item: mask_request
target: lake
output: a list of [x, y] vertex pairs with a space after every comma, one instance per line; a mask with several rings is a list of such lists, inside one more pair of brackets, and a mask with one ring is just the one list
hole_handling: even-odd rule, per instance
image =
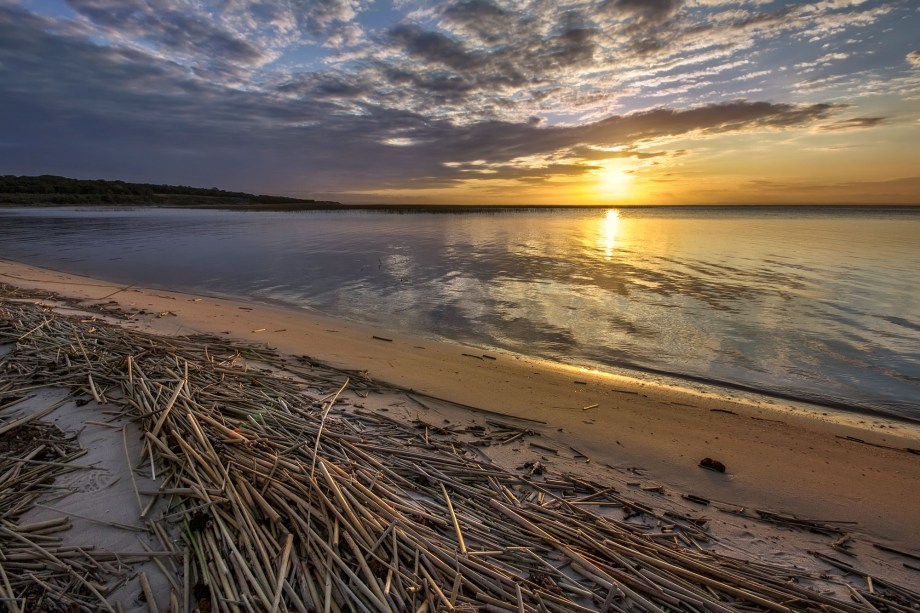
[[0, 209], [0, 257], [124, 283], [273, 302], [408, 332], [506, 350], [563, 363], [605, 369], [630, 368], [842, 407], [920, 419], [920, 210], [902, 208], [664, 207], [660, 208], [562, 209], [438, 214], [371, 211], [293, 212], [87, 208]]

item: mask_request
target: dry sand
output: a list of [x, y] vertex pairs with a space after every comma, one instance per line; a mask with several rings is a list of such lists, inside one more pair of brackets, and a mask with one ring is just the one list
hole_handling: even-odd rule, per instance
[[[816, 407], [790, 406], [775, 400], [733, 398], [706, 390], [680, 389], [645, 380], [556, 365], [520, 356], [405, 335], [319, 315], [275, 306], [120, 285], [0, 260], [0, 281], [23, 288], [40, 288], [96, 304], [108, 302], [136, 315], [128, 326], [166, 334], [210, 333], [269, 345], [288, 355], [305, 355], [338, 367], [365, 370], [374, 379], [475, 407], [539, 421], [544, 444], [560, 451], [556, 454], [533, 448], [516, 449], [508, 464], [536, 456], [587, 474], [615, 472], [626, 487], [663, 505], [688, 507], [681, 494], [692, 494], [728, 504], [795, 515], [816, 520], [855, 522], [849, 529], [860, 543], [861, 562], [910, 586], [920, 575], [902, 564], [920, 562], [874, 550], [868, 543], [879, 543], [920, 555], [920, 456], [907, 450], [920, 448], [920, 427], [901, 422], [842, 414]], [[708, 516], [729, 546], [758, 554], [802, 558], [820, 539], [816, 535], [754, 526], [728, 514], [689, 505], [690, 509]], [[697, 463], [708, 456], [726, 464], [725, 475], [701, 469]], [[447, 419], [463, 419], [456, 406], [433, 407]]]

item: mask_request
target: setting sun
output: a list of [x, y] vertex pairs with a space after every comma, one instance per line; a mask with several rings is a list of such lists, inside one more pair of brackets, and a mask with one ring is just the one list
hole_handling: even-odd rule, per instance
[[597, 187], [598, 195], [600, 199], [610, 198], [621, 199], [632, 194], [632, 187], [633, 177], [628, 171], [619, 165], [605, 166], [597, 172]]

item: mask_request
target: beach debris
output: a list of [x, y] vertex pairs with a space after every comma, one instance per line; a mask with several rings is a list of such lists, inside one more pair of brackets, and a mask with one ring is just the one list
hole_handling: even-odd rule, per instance
[[857, 522], [829, 520], [816, 520], [801, 518], [791, 515], [752, 508], [753, 514], [743, 507], [729, 506], [719, 506], [720, 511], [729, 513], [750, 519], [754, 519], [792, 529], [798, 529], [828, 536], [840, 536], [846, 533], [843, 527], [857, 524]]
[[914, 553], [908, 552], [903, 550], [880, 544], [874, 542], [873, 546], [878, 549], [888, 552], [897, 554], [898, 555], [911, 558], [920, 561], [920, 552]]
[[[65, 546], [56, 534], [69, 530], [72, 526], [70, 518], [64, 515], [38, 522], [22, 523], [20, 517], [53, 488], [54, 480], [73, 471], [92, 469], [72, 463], [86, 453], [76, 444], [74, 436], [63, 432], [55, 426], [38, 421], [12, 420], [0, 435], [0, 598], [7, 611], [25, 611], [114, 610], [105, 599], [106, 585], [123, 581], [133, 562], [150, 559], [145, 552], [119, 553], [96, 550], [91, 543], [84, 547]], [[29, 378], [3, 367], [0, 382], [19, 385]], [[8, 360], [1, 360], [0, 366], [10, 366]], [[8, 391], [1, 391], [0, 398], [7, 397]]]
[[569, 448], [574, 454], [574, 458], [579, 459], [587, 459], [588, 457], [587, 455], [576, 448], [572, 446], [569, 446]]
[[857, 437], [848, 435], [846, 436], [837, 435], [836, 438], [869, 446], [897, 451], [902, 451], [916, 455], [920, 455], [920, 450], [912, 448], [903, 448], [869, 442]]
[[559, 451], [555, 448], [530, 441], [529, 444], [530, 446], [541, 450], [542, 451], [550, 453], [557, 455]]
[[852, 542], [853, 540], [850, 535], [844, 534], [844, 535], [835, 540], [831, 545], [832, 548], [845, 555], [851, 556], [855, 555], [851, 551]]
[[[162, 537], [164, 568], [175, 573], [170, 599], [180, 610], [351, 611], [642, 611], [817, 610], [850, 613], [866, 610], [865, 603], [837, 597], [813, 586], [822, 578], [791, 565], [743, 560], [703, 547], [710, 540], [700, 518], [683, 517], [622, 496], [613, 486], [561, 471], [530, 480], [487, 459], [468, 439], [531, 434], [506, 416], [478, 430], [456, 423], [436, 426], [337, 403], [348, 392], [403, 392], [373, 381], [361, 373], [286, 358], [262, 346], [238, 344], [210, 336], [164, 337], [58, 314], [52, 319], [42, 306], [4, 300], [0, 288], [0, 341], [16, 347], [0, 358], [0, 407], [52, 380], [72, 395], [91, 396], [89, 374], [108, 411], [133, 418], [145, 435], [141, 458], [153, 457], [158, 481], [156, 493], [137, 491], [147, 509], [157, 499], [166, 503], [145, 515], [147, 528]], [[26, 598], [52, 604], [49, 610], [115, 610], [105, 596], [117, 584], [124, 560], [118, 552], [70, 552], [39, 536], [44, 529], [15, 523], [16, 517], [45, 491], [40, 480], [79, 454], [57, 443], [64, 453], [35, 466], [25, 463], [31, 449], [3, 453], [0, 463], [0, 596], [11, 610], [43, 610]], [[870, 590], [860, 575], [848, 588], [878, 610], [910, 610], [920, 593], [875, 578]], [[5, 438], [41, 422], [2, 421]], [[534, 476], [544, 465], [535, 461], [528, 468]], [[21, 341], [16, 340], [46, 320], [43, 325]]]
[[536, 475], [537, 476], [542, 476], [545, 472], [545, 467], [541, 462], [537, 461], [528, 461], [523, 464], [519, 469], [527, 469], [527, 475], [530, 476]]
[[708, 457], [706, 457], [699, 462], [699, 467], [721, 473], [725, 473], [726, 469], [725, 465], [721, 462]]
[[373, 339], [386, 342], [393, 342], [393, 339], [379, 336], [373, 334], [372, 339]]

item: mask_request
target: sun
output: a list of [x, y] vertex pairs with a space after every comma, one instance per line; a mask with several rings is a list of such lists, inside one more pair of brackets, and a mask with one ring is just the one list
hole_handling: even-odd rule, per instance
[[628, 196], [631, 192], [633, 177], [627, 170], [619, 166], [611, 165], [606, 165], [597, 172], [599, 196], [608, 197], [620, 198]]

